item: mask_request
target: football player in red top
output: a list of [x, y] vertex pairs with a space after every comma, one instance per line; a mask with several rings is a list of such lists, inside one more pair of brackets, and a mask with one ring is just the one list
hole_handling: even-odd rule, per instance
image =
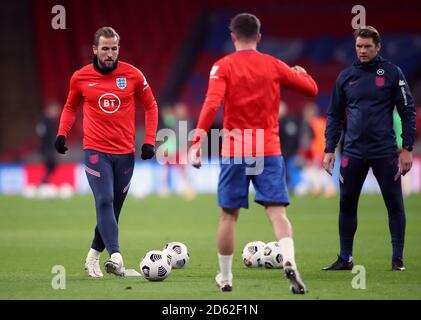
[[89, 184], [93, 192], [95, 199], [97, 223], [93, 241], [85, 262], [85, 269], [90, 277], [103, 277], [99, 264], [100, 253], [106, 248], [110, 255], [110, 259], [105, 262], [105, 271], [124, 277], [125, 271], [118, 240], [118, 220], [122, 206], [128, 191], [134, 167], [135, 135], [135, 96], [139, 97], [145, 112], [145, 122], [146, 134], [141, 154], [143, 160], [152, 158], [155, 154], [155, 144], [158, 116], [157, 104], [150, 87], [141, 71], [129, 64], [118, 60], [120, 45], [120, 38], [117, 32], [111, 27], [102, 27], [95, 33], [93, 48], [94, 58], [93, 63], [85, 66], [73, 74], [70, 81], [70, 90], [61, 117], [55, 145], [58, 152], [64, 154], [67, 150], [65, 143], [70, 130], [76, 118], [77, 112], [82, 100], [83, 116], [83, 144], [85, 169]]
[[[286, 206], [290, 204], [285, 179], [285, 169], [280, 147], [278, 121], [280, 98], [280, 88], [287, 88], [308, 96], [316, 96], [318, 89], [315, 80], [300, 66], [290, 67], [280, 60], [257, 51], [257, 44], [260, 40], [260, 21], [255, 15], [243, 13], [233, 17], [230, 26], [232, 40], [236, 51], [216, 62], [211, 69], [208, 90], [198, 123], [190, 154], [191, 163], [198, 169], [201, 165], [201, 153], [200, 142], [207, 132], [223, 100], [224, 104], [224, 136], [222, 150], [222, 161], [218, 187], [218, 203], [222, 210], [217, 236], [217, 245], [220, 270], [216, 277], [216, 282], [222, 291], [232, 291], [232, 274], [231, 269], [234, 247], [234, 237], [235, 225], [239, 215], [240, 208], [248, 208], [248, 192], [251, 180], [256, 191], [255, 201], [264, 206], [273, 227], [276, 239], [282, 251], [284, 272], [290, 283], [291, 291], [296, 294], [304, 294], [306, 289], [297, 269], [295, 261], [291, 225], [286, 215]], [[256, 164], [255, 168], [250, 167], [250, 163]]]

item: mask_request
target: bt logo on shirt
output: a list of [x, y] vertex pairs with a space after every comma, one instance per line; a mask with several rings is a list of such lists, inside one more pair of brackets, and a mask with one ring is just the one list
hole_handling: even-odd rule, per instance
[[120, 108], [121, 102], [118, 96], [114, 94], [110, 93], [106, 93], [102, 95], [101, 95], [99, 99], [98, 100], [98, 104], [100, 108], [103, 112], [111, 114], [112, 113], [114, 113]]

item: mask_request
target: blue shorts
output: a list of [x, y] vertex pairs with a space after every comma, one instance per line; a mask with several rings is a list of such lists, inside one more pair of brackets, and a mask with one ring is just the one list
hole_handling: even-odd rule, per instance
[[254, 167], [258, 167], [259, 162], [252, 164], [247, 164], [251, 161], [241, 161], [241, 163], [236, 163], [235, 158], [222, 158], [221, 168], [218, 185], [218, 205], [222, 208], [233, 209], [249, 207], [248, 198], [250, 181], [252, 182], [256, 193], [254, 201], [262, 205], [269, 203], [289, 206], [289, 197], [286, 183], [285, 166], [284, 161], [282, 156], [268, 156], [259, 158], [262, 168], [259, 170], [249, 170]]

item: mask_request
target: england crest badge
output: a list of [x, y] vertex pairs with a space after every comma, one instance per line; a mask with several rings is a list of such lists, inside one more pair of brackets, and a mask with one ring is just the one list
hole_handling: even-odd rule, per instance
[[119, 89], [124, 90], [127, 86], [127, 81], [125, 77], [121, 78], [116, 78], [116, 84]]

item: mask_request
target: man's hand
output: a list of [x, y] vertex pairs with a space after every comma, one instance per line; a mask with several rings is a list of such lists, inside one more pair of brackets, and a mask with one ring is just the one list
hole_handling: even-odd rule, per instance
[[143, 144], [141, 150], [141, 159], [143, 160], [147, 160], [153, 158], [155, 154], [155, 149], [153, 145], [149, 144]]
[[326, 153], [324, 158], [323, 163], [324, 168], [328, 174], [332, 176], [332, 171], [334, 167], [335, 161], [335, 154], [333, 153]]
[[55, 145], [54, 145], [58, 153], [63, 154], [65, 154], [68, 149], [65, 145], [66, 141], [66, 137], [62, 135], [58, 135], [55, 142]]
[[406, 176], [404, 175], [409, 172], [412, 166], [413, 159], [412, 154], [413, 153], [405, 149], [402, 149], [400, 153], [399, 160], [399, 166], [402, 176]]
[[194, 167], [198, 169], [201, 167], [201, 150], [200, 146], [195, 145], [197, 146], [192, 146], [189, 151], [189, 161], [193, 166]]

